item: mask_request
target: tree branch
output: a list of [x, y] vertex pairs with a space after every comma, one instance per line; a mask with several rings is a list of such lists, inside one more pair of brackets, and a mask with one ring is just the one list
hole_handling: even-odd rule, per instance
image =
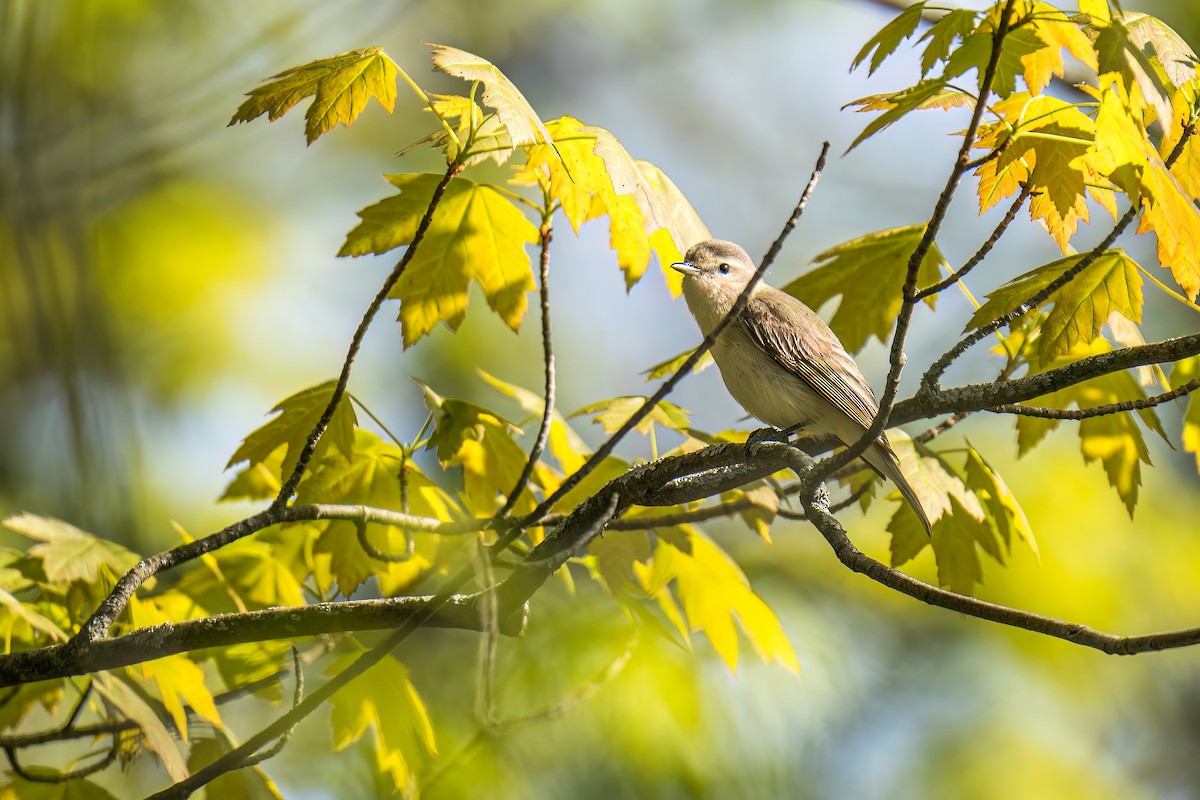
[[844, 450], [825, 459], [807, 479], [813, 486], [863, 454], [878, 440], [889, 423], [896, 400], [906, 356], [904, 350], [907, 335], [917, 301], [917, 283], [921, 265], [935, 241], [955, 193], [970, 164], [970, 155], [997, 72], [1005, 38], [1008, 34], [1015, 0], [1007, 0], [993, 35], [992, 50], [980, 83], [980, 91], [953, 168], [935, 205], [933, 212], [920, 240], [910, 257], [902, 290], [903, 301], [898, 315], [890, 349], [889, 370], [876, 414], [868, 428], [859, 439]]
[[1061, 409], [1013, 404], [1006, 404], [984, 409], [984, 411], [1000, 414], [1009, 414], [1059, 420], [1080, 420], [1119, 413], [1147, 409], [1186, 395], [1200, 387], [1200, 377], [1172, 390], [1155, 396], [1081, 409]]
[[1017, 214], [1031, 193], [1029, 182], [1022, 185], [1022, 189], [1005, 215], [989, 237], [975, 254], [959, 269], [943, 280], [917, 293], [914, 301], [919, 301], [936, 294], [959, 282], [987, 256], [1014, 220]]
[[[0, 655], [0, 688], [36, 681], [81, 675], [147, 662], [179, 653], [243, 643], [369, 630], [390, 630], [420, 615], [423, 625], [479, 631], [483, 625], [478, 606], [478, 595], [458, 595], [448, 598], [435, 615], [427, 616], [429, 596], [414, 596], [314, 604], [296, 607], [278, 607], [243, 613], [232, 613], [145, 628], [120, 636], [95, 640], [81, 647], [62, 644]], [[524, 623], [518, 616], [508, 615], [500, 631], [509, 635], [520, 635]]]
[[889, 567], [859, 551], [848, 538], [844, 529], [834, 517], [802, 496], [809, 517], [830, 545], [840, 562], [847, 567], [889, 588], [926, 603], [981, 619], [1057, 638], [1109, 654], [1126, 655], [1200, 645], [1200, 627], [1142, 635], [1126, 636], [1115, 635], [1086, 626], [961, 595], [927, 584]]

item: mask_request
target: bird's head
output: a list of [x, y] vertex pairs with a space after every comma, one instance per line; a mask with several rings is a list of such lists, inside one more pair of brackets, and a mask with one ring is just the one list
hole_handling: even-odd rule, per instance
[[755, 264], [743, 248], [731, 242], [719, 240], [707, 240], [692, 246], [687, 252], [683, 261], [674, 263], [672, 267], [684, 275], [683, 286], [685, 296], [694, 314], [699, 314], [702, 309], [714, 314], [726, 314], [756, 272]]

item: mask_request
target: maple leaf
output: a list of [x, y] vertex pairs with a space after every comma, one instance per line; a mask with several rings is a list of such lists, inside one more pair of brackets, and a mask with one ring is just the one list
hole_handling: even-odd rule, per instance
[[[353, 454], [348, 460], [337, 455], [320, 461], [298, 488], [297, 502], [359, 505], [400, 511], [403, 507], [400, 486], [400, 471], [404, 468], [409, 513], [448, 521], [457, 517], [455, 502], [423, 475], [395, 444], [385, 442], [369, 431], [356, 428]], [[370, 577], [377, 576], [395, 589], [409, 584], [432, 566], [437, 550], [437, 537], [428, 534], [406, 533], [390, 526], [367, 524], [367, 537], [381, 550], [402, 552], [408, 535], [416, 537], [413, 557], [401, 562], [385, 563], [374, 559], [359, 543], [356, 523], [348, 520], [331, 520], [319, 524], [321, 531], [314, 546], [314, 553], [325, 553], [331, 556], [330, 568], [340, 591], [347, 596]]]
[[[336, 386], [333, 380], [295, 393], [278, 404], [269, 412], [278, 415], [246, 436], [226, 465], [226, 469], [246, 460], [251, 466], [272, 461], [277, 448], [286, 447], [285, 454], [281, 462], [283, 474], [290, 474], [294, 468], [308, 436], [322, 416]], [[319, 460], [332, 444], [348, 457], [352, 450], [356, 415], [348, 399], [343, 398], [336, 408], [325, 432], [314, 451], [314, 458]]]
[[909, 6], [889, 22], [866, 43], [855, 57], [850, 68], [852, 72], [873, 52], [868, 75], [873, 74], [888, 56], [892, 54], [904, 40], [912, 36], [920, 22], [925, 3], [918, 2]]
[[739, 653], [735, 619], [756, 651], [765, 662], [775, 662], [794, 672], [800, 671], [795, 653], [775, 614], [753, 591], [744, 575], [733, 560], [714, 542], [692, 526], [679, 526], [669, 529], [658, 529], [660, 540], [654, 552], [653, 562], [648, 569], [639, 564], [634, 565], [645, 590], [653, 597], [665, 593], [667, 584], [673, 580], [683, 605], [683, 614], [690, 629], [703, 631], [730, 670], [736, 671]]
[[[1200, 391], [1193, 391], [1188, 398], [1183, 421], [1182, 440], [1185, 451], [1196, 455], [1197, 469], [1200, 470]], [[1200, 355], [1176, 363], [1170, 377], [1170, 382], [1173, 389], [1185, 385], [1200, 376]]]
[[28, 555], [39, 560], [47, 580], [57, 583], [83, 582], [89, 584], [97, 583], [103, 573], [109, 577], [124, 574], [138, 562], [138, 556], [120, 545], [97, 537], [58, 519], [25, 513], [4, 519], [1, 524], [10, 530], [40, 542], [28, 548]]
[[[1141, 480], [1140, 464], [1150, 464], [1149, 451], [1133, 413], [1126, 412], [1083, 419], [1078, 426], [1081, 452], [1086, 463], [1098, 461], [1103, 465], [1109, 483], [1117, 492], [1131, 517], [1137, 502]], [[1086, 408], [1145, 398], [1145, 393], [1131, 372], [1118, 372], [1098, 377], [1029, 401], [1030, 405], [1062, 409], [1071, 407]], [[1058, 427], [1060, 420], [1020, 416], [1016, 420], [1019, 454], [1024, 455], [1034, 448], [1048, 433]], [[1097, 338], [1088, 345], [1080, 345], [1050, 363], [1046, 369], [1055, 369], [1085, 357], [1111, 351], [1112, 347], [1105, 339]], [[1138, 410], [1137, 415], [1147, 427], [1166, 440], [1166, 436], [1154, 408]]]
[[532, 144], [538, 141], [552, 142], [551, 135], [521, 92], [497, 67], [481, 57], [459, 49], [442, 45], [431, 44], [434, 65], [436, 69], [467, 81], [479, 81], [483, 86], [483, 103], [496, 111], [497, 116], [508, 132], [514, 145]]
[[[1065, 254], [1069, 252], [1069, 242], [1080, 222], [1089, 220], [1086, 193], [1088, 176], [1081, 158], [1094, 144], [1095, 122], [1074, 106], [1056, 98], [1044, 95], [1034, 96], [1022, 91], [996, 103], [992, 106], [1010, 132], [1011, 143], [999, 157], [981, 166], [979, 172], [981, 210], [1016, 192], [1021, 181], [1027, 182], [1031, 190], [1030, 215], [1033, 220], [1041, 220]], [[998, 128], [989, 129], [992, 141], [1001, 134]]]
[[[1052, 294], [1042, 305], [1053, 304], [1054, 308], [1042, 323], [1038, 340], [1038, 365], [1042, 367], [1080, 345], [1088, 345], [1099, 336], [1101, 328], [1114, 311], [1134, 322], [1140, 322], [1143, 302], [1141, 269], [1122, 249], [1105, 251], [1065, 285]], [[975, 329], [1016, 309], [1080, 262], [1084, 255], [1072, 255], [1027, 272], [987, 295], [988, 301], [978, 308], [967, 324], [966, 330]]]
[[[333, 747], [337, 753], [356, 742], [369, 730], [373, 732], [375, 764], [383, 772], [389, 773], [393, 786], [407, 794], [412, 794], [415, 787], [415, 772], [425, 759], [437, 752], [434, 730], [424, 703], [410, 679], [408, 669], [393, 657], [387, 656], [367, 672], [336, 693], [330, 702], [332, 707]], [[335, 675], [343, 671], [361, 655], [362, 646], [355, 646], [328, 666], [327, 674]]]
[[[434, 450], [443, 466], [457, 465], [463, 468], [464, 489], [469, 510], [477, 516], [489, 516], [495, 513], [497, 495], [511, 491], [526, 462], [526, 455], [513, 436], [521, 433], [520, 429], [487, 408], [462, 400], [442, 397], [419, 379], [413, 378], [422, 388], [426, 405], [435, 416], [435, 427], [426, 448]], [[530, 511], [534, 505], [527, 486], [517, 508]], [[532, 483], [538, 483], [538, 475], [535, 471]]]
[[679, 295], [681, 276], [669, 268], [691, 245], [712, 237], [703, 222], [673, 182], [654, 164], [634, 159], [612, 134], [602, 128], [587, 125], [569, 116], [547, 123], [556, 139], [556, 151], [541, 145], [530, 148], [526, 164], [514, 180], [525, 183], [544, 180], [551, 199], [559, 201], [568, 220], [577, 234], [583, 222], [608, 216], [610, 242], [629, 289], [645, 274], [652, 252], [656, 255], [674, 295]]
[[917, 42], [929, 41], [922, 55], [921, 64], [921, 75], [923, 79], [933, 68], [937, 62], [945, 60], [955, 40], [965, 40], [976, 27], [976, 12], [969, 9], [953, 9], [941, 17]]
[[[849, 351], [856, 352], [864, 346], [869, 336], [873, 334], [881, 341], [886, 341], [903, 301], [902, 292], [908, 261], [924, 233], [925, 225], [913, 225], [876, 232], [844, 243], [816, 255], [813, 261], [818, 267], [782, 288], [816, 310], [835, 295], [843, 298], [830, 322], [831, 327]], [[919, 269], [918, 288], [936, 283], [946, 262], [935, 243], [930, 248]], [[931, 308], [935, 306], [936, 296], [931, 296], [925, 301]]]
[[250, 91], [231, 119], [229, 125], [250, 121], [266, 113], [270, 121], [275, 121], [303, 99], [310, 96], [314, 98], [306, 114], [306, 135], [308, 144], [340, 123], [349, 127], [365, 108], [370, 98], [374, 97], [389, 113], [393, 112], [399, 68], [379, 47], [371, 47], [317, 60], [282, 72], [274, 76], [265, 84]]
[[885, 111], [870, 122], [845, 151], [849, 153], [865, 140], [894, 124], [912, 111], [934, 108], [946, 109], [971, 102], [970, 97], [956, 90], [949, 89], [944, 79], [926, 79], [913, 86], [893, 93], [873, 95], [855, 100], [842, 108], [857, 107], [858, 112]]
[[[536, 288], [526, 245], [537, 241], [538, 230], [498, 187], [458, 178], [447, 186], [422, 242], [389, 296], [399, 299], [405, 349], [427, 335], [440, 320], [456, 331], [465, 317], [471, 280], [479, 284], [490, 306], [513, 331], [518, 329], [527, 306], [526, 293]], [[358, 212], [361, 223], [348, 233], [339, 256], [377, 255], [411, 242], [442, 177], [430, 174], [395, 174], [383, 176], [400, 192]]]
[[[644, 403], [647, 398], [640, 396], [621, 396], [590, 404], [573, 412], [570, 417], [594, 415], [593, 422], [600, 424], [606, 434], [610, 435], [618, 430]], [[634, 430], [648, 436], [654, 423], [669, 429], [686, 433], [689, 427], [687, 416], [689, 412], [668, 401], [660, 401], [638, 424]]]
[[1183, 192], [1170, 173], [1158, 165], [1144, 169], [1142, 177], [1143, 205], [1137, 233], [1153, 231], [1157, 239], [1157, 252], [1160, 265], [1170, 269], [1177, 283], [1191, 300], [1195, 300], [1200, 289], [1200, 213], [1193, 202]]

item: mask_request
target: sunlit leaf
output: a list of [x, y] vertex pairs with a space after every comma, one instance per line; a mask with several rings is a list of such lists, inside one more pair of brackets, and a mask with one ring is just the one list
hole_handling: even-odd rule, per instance
[[[556, 408], [552, 415], [548, 442], [551, 454], [557, 459], [565, 474], [571, 474], [582, 465], [590, 451], [586, 444], [567, 423], [563, 415]], [[481, 370], [477, 370], [485, 382], [504, 394], [516, 400], [524, 411], [540, 419], [544, 410], [544, 398], [526, 389], [500, 380]]]
[[650, 593], [674, 579], [688, 624], [694, 630], [702, 630], [730, 670], [736, 670], [739, 654], [735, 620], [741, 624], [742, 631], [763, 660], [778, 663], [796, 673], [799, 669], [794, 651], [774, 613], [752, 590], [744, 575], [731, 558], [713, 542], [692, 526], [679, 526], [670, 539], [661, 539], [655, 550], [652, 571], [646, 582]]
[[[618, 430], [644, 403], [647, 398], [640, 396], [622, 396], [592, 403], [573, 412], [570, 417], [593, 416], [593, 422], [600, 424], [606, 433], [610, 435]], [[646, 436], [651, 432], [651, 427], [654, 423], [679, 432], [687, 432], [689, 424], [687, 417], [689, 412], [668, 401], [660, 401], [634, 429]]]
[[[336, 693], [331, 701], [332, 708], [333, 748], [338, 753], [360, 739], [369, 730], [373, 734], [374, 754], [377, 767], [390, 775], [394, 786], [403, 793], [411, 793], [415, 785], [415, 773], [436, 750], [433, 727], [424, 703], [409, 678], [408, 668], [388, 655], [369, 670]], [[326, 671], [331, 675], [341, 672], [362, 652], [357, 648], [336, 660]]]
[[920, 21], [925, 6], [925, 2], [917, 2], [905, 9], [888, 23], [866, 43], [856, 56], [850, 68], [853, 72], [868, 56], [872, 56], [868, 74], [873, 74], [888, 56], [895, 52], [901, 43], [913, 35]]
[[[291, 474], [310, 433], [322, 416], [335, 388], [335, 382], [330, 381], [301, 391], [280, 402], [269, 412], [278, 415], [248, 435], [227, 463], [226, 469], [243, 461], [249, 461], [251, 465], [270, 461], [275, 450], [281, 446], [286, 446], [286, 454], [282, 461], [283, 473]], [[357, 421], [353, 406], [344, 396], [334, 412], [326, 430], [314, 452], [314, 458], [320, 459], [331, 445], [347, 456], [353, 447], [354, 427]]]
[[1159, 167], [1149, 167], [1143, 173], [1144, 202], [1138, 233], [1153, 231], [1157, 239], [1157, 252], [1160, 265], [1170, 269], [1176, 281], [1189, 299], [1195, 300], [1200, 292], [1200, 214], [1192, 200], [1185, 195], [1170, 173]]
[[[1182, 440], [1185, 451], [1193, 453], [1196, 457], [1198, 471], [1200, 469], [1200, 391], [1194, 391], [1189, 395], [1183, 421]], [[1170, 377], [1171, 388], [1178, 388], [1200, 377], [1200, 355], [1176, 363]]]
[[495, 110], [497, 115], [508, 131], [513, 143], [517, 145], [551, 141], [551, 136], [519, 89], [494, 65], [480, 57], [462, 50], [442, 45], [431, 45], [434, 65], [436, 69], [469, 82], [478, 81], [483, 85], [483, 103]]
[[[1039, 366], [1043, 366], [1080, 345], [1088, 345], [1099, 336], [1102, 327], [1114, 311], [1135, 322], [1141, 321], [1143, 299], [1141, 288], [1143, 281], [1138, 265], [1121, 249], [1104, 252], [1064, 286], [1052, 294], [1042, 305], [1053, 304], [1053, 309], [1042, 323], [1038, 345]], [[968, 321], [967, 330], [977, 328], [1016, 309], [1078, 263], [1085, 256], [1073, 255], [1032, 270], [987, 295], [987, 300]]]
[[961, 93], [947, 88], [946, 81], [941, 79], [926, 79], [912, 87], [889, 94], [869, 96], [849, 103], [846, 107], [859, 106], [859, 112], [884, 110], [883, 114], [872, 120], [847, 148], [847, 154], [865, 140], [894, 124], [912, 111], [929, 108], [945, 108], [949, 106], [945, 101], [947, 97], [962, 97]]
[[110, 575], [122, 575], [138, 562], [138, 556], [118, 544], [96, 537], [60, 520], [29, 514], [22, 514], [3, 520], [2, 524], [10, 530], [41, 542], [28, 548], [29, 555], [40, 560], [47, 579], [56, 583], [81, 582], [92, 585], [98, 580], [102, 569], [107, 569]]
[[351, 125], [365, 108], [370, 98], [374, 97], [389, 113], [393, 112], [399, 68], [378, 46], [317, 60], [274, 75], [267, 83], [250, 91], [247, 98], [237, 110], [229, 124], [250, 121], [264, 114], [273, 122], [303, 99], [310, 96], [314, 98], [306, 114], [306, 136], [309, 144], [338, 124]]
[[[924, 233], [925, 225], [913, 225], [876, 232], [844, 243], [823, 252], [814, 258], [817, 267], [784, 287], [785, 291], [816, 309], [835, 296], [843, 297], [830, 322], [831, 327], [849, 351], [856, 352], [862, 348], [871, 334], [886, 342], [903, 301], [902, 293], [908, 262]], [[948, 265], [935, 242], [930, 248], [919, 267], [918, 288], [936, 283], [941, 277], [940, 269]], [[936, 296], [930, 296], [926, 301], [931, 308], [935, 306]]]
[[[420, 246], [390, 294], [401, 301], [400, 316], [406, 349], [428, 333], [440, 320], [456, 331], [465, 318], [470, 282], [478, 282], [490, 306], [512, 330], [517, 330], [527, 308], [527, 293], [535, 288], [527, 245], [537, 241], [539, 231], [503, 192], [493, 185], [476, 183], [460, 177], [448, 184]], [[358, 212], [362, 220], [349, 234], [338, 254], [344, 257], [383, 253], [412, 241], [441, 177], [429, 174], [398, 174], [385, 176], [400, 192]]]
[[[512, 491], [528, 457], [514, 437], [521, 434], [520, 429], [488, 409], [467, 401], [441, 397], [425, 384], [414, 378], [423, 389], [426, 406], [434, 413], [435, 427], [427, 448], [436, 450], [437, 456], [443, 466], [460, 466], [463, 470], [464, 486], [468, 509], [477, 516], [489, 516], [495, 513], [497, 495]], [[532, 499], [527, 486], [518, 508], [532, 510]]]
[[156, 713], [137, 692], [113, 672], [102, 672], [93, 674], [93, 685], [101, 696], [115, 707], [122, 716], [135, 722], [142, 733], [145, 747], [156, 754], [172, 781], [178, 782], [187, 777], [189, 772], [175, 740]]

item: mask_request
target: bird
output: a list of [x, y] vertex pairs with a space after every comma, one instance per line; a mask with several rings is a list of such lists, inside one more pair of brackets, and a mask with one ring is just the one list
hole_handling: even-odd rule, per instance
[[[760, 281], [749, 295], [744, 311], [723, 330], [711, 350], [727, 390], [750, 415], [783, 432], [801, 428], [805, 435], [832, 436], [848, 447], [858, 441], [870, 426], [879, 406], [870, 386], [840, 340], [820, 316], [796, 298]], [[687, 306], [705, 337], [727, 316], [757, 271], [746, 250], [733, 242], [712, 239], [695, 244], [673, 268], [683, 275], [682, 287]], [[905, 476], [885, 432], [863, 453], [863, 458], [874, 471], [895, 484], [930, 536], [933, 527], [918, 495]]]

